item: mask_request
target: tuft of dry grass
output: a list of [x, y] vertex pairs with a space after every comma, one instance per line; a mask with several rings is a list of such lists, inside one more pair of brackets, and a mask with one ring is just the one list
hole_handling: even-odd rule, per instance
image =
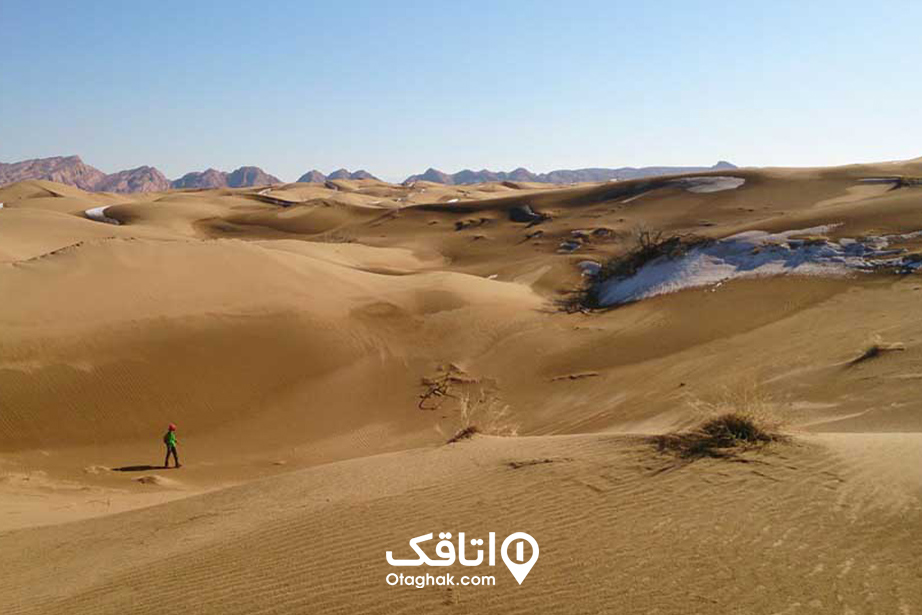
[[782, 435], [767, 428], [751, 416], [741, 412], [729, 412], [712, 418], [687, 431], [664, 434], [654, 437], [654, 441], [661, 452], [672, 452], [683, 458], [700, 458], [704, 457], [719, 458], [731, 457], [744, 450], [748, 450], [786, 439]]
[[670, 452], [689, 460], [706, 457], [717, 458], [728, 458], [746, 450], [757, 449], [773, 443], [788, 440], [781, 432], [781, 423], [776, 417], [770, 396], [757, 385], [753, 384], [726, 391], [717, 402], [693, 401], [691, 405], [694, 413], [701, 417], [694, 427], [651, 437], [660, 452]]
[[470, 426], [463, 428], [450, 438], [448, 439], [446, 443], [449, 444], [455, 443], [459, 441], [471, 438], [479, 432], [479, 430], [476, 425], [470, 425]]
[[496, 397], [482, 390], [477, 395], [467, 392], [460, 397], [456, 419], [456, 425], [452, 432], [454, 434], [445, 442], [450, 444], [470, 438], [477, 434], [511, 437], [518, 435], [518, 424], [513, 421], [511, 409], [508, 404], [504, 404]]

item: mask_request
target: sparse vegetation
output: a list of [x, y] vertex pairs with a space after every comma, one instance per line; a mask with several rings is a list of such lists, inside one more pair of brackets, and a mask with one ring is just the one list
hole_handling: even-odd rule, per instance
[[441, 367], [435, 376], [423, 378], [421, 382], [424, 389], [419, 398], [418, 408], [422, 410], [437, 410], [448, 399], [458, 400], [462, 388], [478, 381], [470, 377], [462, 370], [454, 364], [448, 364]]
[[356, 242], [355, 238], [349, 236], [339, 231], [330, 231], [313, 236], [312, 240], [317, 242], [337, 244], [346, 243], [354, 243]]
[[636, 274], [645, 264], [662, 256], [672, 259], [680, 257], [686, 253], [690, 247], [706, 242], [703, 238], [691, 236], [667, 235], [661, 230], [653, 230], [639, 225], [634, 232], [634, 247], [627, 254], [611, 259], [604, 263], [596, 276], [598, 280], [603, 281], [614, 278], [627, 278]]
[[790, 237], [790, 240], [794, 242], [799, 242], [803, 245], [808, 246], [821, 246], [826, 244], [829, 242], [829, 238], [823, 235], [811, 234], [805, 234], [801, 235], [795, 235]]
[[758, 385], [753, 384], [728, 390], [715, 402], [696, 400], [691, 403], [693, 413], [701, 417], [697, 424], [689, 429], [653, 436], [651, 440], [661, 452], [668, 452], [689, 460], [706, 457], [717, 458], [730, 458], [743, 451], [757, 449], [775, 442], [785, 441], [787, 437], [780, 432], [781, 422], [775, 417], [772, 400]]
[[914, 177], [900, 176], [898, 180], [897, 186], [902, 188], [922, 186], [922, 178], [918, 177]]
[[583, 287], [569, 294], [561, 303], [562, 308], [569, 312], [583, 311], [601, 308], [599, 293], [601, 283], [612, 279], [626, 279], [632, 277], [646, 264], [660, 257], [671, 259], [679, 258], [686, 254], [691, 248], [709, 243], [710, 239], [694, 235], [667, 234], [661, 230], [654, 230], [639, 225], [633, 232], [634, 242], [632, 248], [625, 253], [611, 258], [602, 264], [598, 272], [591, 276]]
[[849, 365], [856, 365], [880, 356], [885, 353], [895, 351], [901, 351], [905, 350], [905, 346], [901, 343], [885, 343], [879, 335], [875, 335], [870, 344], [861, 355], [850, 361]]
[[476, 434], [480, 434], [511, 437], [518, 435], [518, 424], [512, 420], [511, 409], [508, 404], [503, 404], [499, 398], [481, 388], [477, 395], [467, 392], [460, 397], [456, 419], [456, 424], [452, 431], [453, 435], [446, 442], [450, 444], [469, 438]]
[[462, 429], [450, 438], [448, 439], [446, 443], [449, 444], [455, 443], [467, 439], [472, 438], [475, 434], [479, 433], [479, 429], [475, 425], [471, 425]]
[[741, 451], [755, 448], [784, 439], [782, 435], [769, 429], [752, 416], [742, 412], [729, 412], [707, 420], [691, 430], [660, 435], [653, 438], [659, 450], [672, 452], [684, 458], [700, 458], [704, 457], [721, 458], [731, 457]]
[[506, 466], [514, 470], [520, 469], [525, 467], [555, 463], [560, 462], [568, 462], [573, 460], [570, 458], [539, 458], [535, 459], [530, 459], [506, 462]]

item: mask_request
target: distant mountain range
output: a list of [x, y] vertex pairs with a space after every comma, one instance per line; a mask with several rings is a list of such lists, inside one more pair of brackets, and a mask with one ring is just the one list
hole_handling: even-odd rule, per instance
[[405, 186], [419, 180], [452, 185], [461, 185], [503, 181], [530, 182], [561, 184], [588, 182], [600, 182], [612, 180], [623, 180], [665, 175], [720, 170], [737, 169], [735, 165], [725, 161], [720, 161], [711, 167], [656, 167], [588, 168], [572, 170], [559, 170], [537, 174], [521, 167], [509, 172], [478, 171], [464, 170], [451, 175], [430, 167], [425, 173], [411, 176], [404, 181]]
[[180, 178], [171, 182], [171, 188], [231, 188], [260, 186], [285, 183], [278, 178], [265, 172], [257, 166], [243, 166], [230, 173], [220, 171], [210, 168], [205, 171], [188, 173]]
[[301, 176], [297, 181], [300, 183], [322, 183], [329, 180], [336, 180], [340, 179], [355, 180], [368, 179], [381, 181], [377, 177], [364, 170], [360, 170], [353, 172], [348, 171], [347, 169], [341, 168], [327, 175], [325, 175], [319, 171], [315, 170], [310, 171]]
[[[145, 192], [157, 192], [172, 189], [238, 188], [282, 184], [282, 180], [254, 166], [243, 166], [229, 173], [211, 168], [204, 171], [187, 173], [177, 180], [169, 180], [155, 167], [145, 166], [110, 174], [106, 174], [82, 161], [78, 155], [29, 160], [13, 163], [0, 163], [0, 186], [30, 179], [48, 180], [70, 185], [89, 191], [101, 191], [122, 193]], [[407, 185], [417, 181], [425, 181], [453, 185], [460, 185], [502, 181], [531, 182], [561, 184], [631, 179], [670, 174], [737, 169], [735, 165], [724, 160], [710, 167], [653, 167], [591, 168], [571, 170], [559, 170], [537, 174], [522, 168], [507, 172], [480, 171], [464, 170], [450, 175], [430, 167], [424, 174], [410, 176], [403, 183]], [[313, 169], [299, 178], [297, 182], [322, 183], [331, 180], [378, 180], [366, 170], [351, 171], [339, 169], [327, 175]]]
[[83, 162], [79, 156], [68, 156], [29, 160], [10, 164], [0, 163], [0, 185], [31, 179], [48, 180], [70, 185], [89, 191], [125, 193], [144, 192], [155, 192], [181, 188], [232, 188], [258, 186], [284, 183], [279, 179], [254, 166], [243, 166], [230, 173], [211, 169], [201, 172], [188, 173], [179, 179], [170, 181], [155, 167], [144, 166], [111, 174], [107, 174]]

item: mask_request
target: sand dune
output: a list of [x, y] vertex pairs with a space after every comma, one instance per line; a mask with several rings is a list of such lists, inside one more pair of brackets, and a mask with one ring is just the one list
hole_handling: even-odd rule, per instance
[[[919, 259], [922, 189], [907, 179], [922, 176], [922, 161], [817, 169], [747, 169], [565, 187], [504, 182], [473, 186], [346, 180], [272, 187], [105, 195], [37, 180], [0, 188], [0, 553], [0, 599], [11, 613], [143, 613], [171, 609], [200, 613], [407, 612], [913, 613], [922, 607], [916, 570], [921, 488], [918, 383], [922, 379]], [[443, 532], [529, 532], [540, 544], [540, 558], [521, 587], [504, 566], [477, 572], [497, 576], [495, 588], [389, 587], [386, 550], [407, 554], [410, 537]], [[788, 440], [732, 458], [683, 461], [657, 450], [648, 437], [691, 426], [713, 407], [747, 403], [756, 390], [760, 408], [782, 423]], [[638, 228], [693, 246], [645, 261], [633, 273], [606, 278], [616, 309], [572, 309], [579, 290], [635, 252]], [[168, 422], [178, 423], [183, 469], [163, 471], [160, 435]], [[500, 425], [496, 433], [445, 445], [464, 423]]]
[[[102, 613], [159, 611], [165, 594], [174, 608], [199, 612], [251, 613], [263, 610], [347, 612], [425, 612], [448, 607], [457, 612], [537, 612], [554, 603], [556, 612], [648, 612], [654, 608], [669, 612], [777, 612], [785, 609], [840, 610], [897, 612], [919, 608], [915, 562], [922, 553], [912, 539], [919, 519], [918, 483], [888, 488], [889, 498], [880, 500], [863, 464], [844, 459], [812, 439], [771, 451], [744, 465], [713, 461], [675, 468], [638, 440], [606, 436], [557, 436], [514, 439], [482, 438], [452, 446], [338, 463], [123, 515], [8, 535], [1, 539], [6, 552], [16, 554], [3, 562], [1, 588], [7, 596], [14, 587], [37, 587], [27, 599], [8, 601], [12, 613]], [[504, 567], [477, 569], [496, 576], [495, 587], [393, 587], [386, 584], [385, 550], [404, 549], [410, 536], [446, 530], [476, 535], [526, 530], [541, 543], [541, 556], [524, 585], [518, 586]], [[41, 552], [43, 566], [56, 571], [58, 583], [43, 583], [29, 550]], [[460, 576], [468, 571], [456, 565], [447, 570]], [[86, 551], [92, 551], [94, 567], [86, 567]], [[536, 459], [545, 463], [512, 467]]]

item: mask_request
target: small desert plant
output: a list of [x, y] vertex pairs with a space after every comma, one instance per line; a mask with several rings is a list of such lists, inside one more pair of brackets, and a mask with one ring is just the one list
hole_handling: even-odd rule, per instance
[[464, 370], [453, 364], [449, 363], [440, 367], [434, 376], [422, 378], [421, 383], [424, 389], [419, 398], [418, 408], [422, 410], [438, 410], [447, 399], [458, 401], [463, 391], [470, 389], [473, 385], [481, 381], [468, 375]]
[[626, 253], [611, 258], [602, 264], [598, 272], [591, 276], [583, 287], [572, 293], [559, 303], [563, 310], [571, 312], [601, 308], [599, 294], [601, 283], [611, 279], [626, 279], [632, 277], [646, 264], [660, 257], [675, 259], [685, 255], [691, 248], [708, 243], [710, 240], [699, 236], [674, 234], [668, 235], [663, 231], [650, 229], [644, 226], [637, 226], [633, 232], [634, 244]]
[[898, 178], [897, 186], [902, 188], [918, 186], [922, 185], [922, 178], [916, 177], [909, 177], [903, 176]]
[[[502, 403], [499, 398], [481, 389], [476, 396], [471, 392], [465, 392], [459, 399], [458, 410], [451, 436], [446, 443], [452, 443], [469, 438], [476, 434], [503, 436], [516, 436], [518, 432], [518, 425], [512, 419], [510, 405]], [[439, 427], [440, 432], [444, 434]]]
[[337, 244], [346, 243], [355, 243], [355, 239], [344, 234], [338, 231], [330, 231], [313, 236], [312, 241]]
[[449, 444], [455, 443], [462, 440], [468, 439], [479, 433], [479, 429], [475, 425], [471, 425], [462, 429], [450, 438], [448, 439], [446, 443]]
[[710, 419], [687, 431], [666, 434], [655, 436], [654, 440], [659, 450], [672, 452], [686, 458], [699, 458], [703, 457], [722, 458], [730, 457], [742, 450], [755, 448], [784, 439], [781, 435], [767, 429], [751, 416], [741, 412], [730, 412]]
[[660, 257], [674, 259], [683, 256], [693, 247], [708, 243], [708, 239], [693, 235], [666, 234], [663, 230], [655, 230], [641, 225], [635, 228], [633, 233], [634, 241], [634, 247], [626, 254], [620, 257], [613, 258], [604, 264], [597, 277], [602, 280], [614, 278], [625, 278], [633, 276], [647, 263]]
[[719, 458], [731, 457], [742, 451], [759, 448], [774, 442], [784, 441], [786, 437], [780, 433], [780, 422], [773, 416], [771, 399], [755, 385], [725, 392], [722, 398], [716, 402], [704, 402], [699, 400], [692, 403], [693, 412], [703, 416], [693, 428], [652, 437], [653, 442], [661, 452], [670, 452], [687, 459], [693, 459], [706, 457]]
[[882, 338], [879, 334], [875, 334], [872, 338], [868, 346], [862, 354], [849, 362], [849, 366], [858, 364], [880, 356], [886, 352], [899, 351], [905, 350], [905, 347], [901, 342], [891, 343], [884, 342]]

